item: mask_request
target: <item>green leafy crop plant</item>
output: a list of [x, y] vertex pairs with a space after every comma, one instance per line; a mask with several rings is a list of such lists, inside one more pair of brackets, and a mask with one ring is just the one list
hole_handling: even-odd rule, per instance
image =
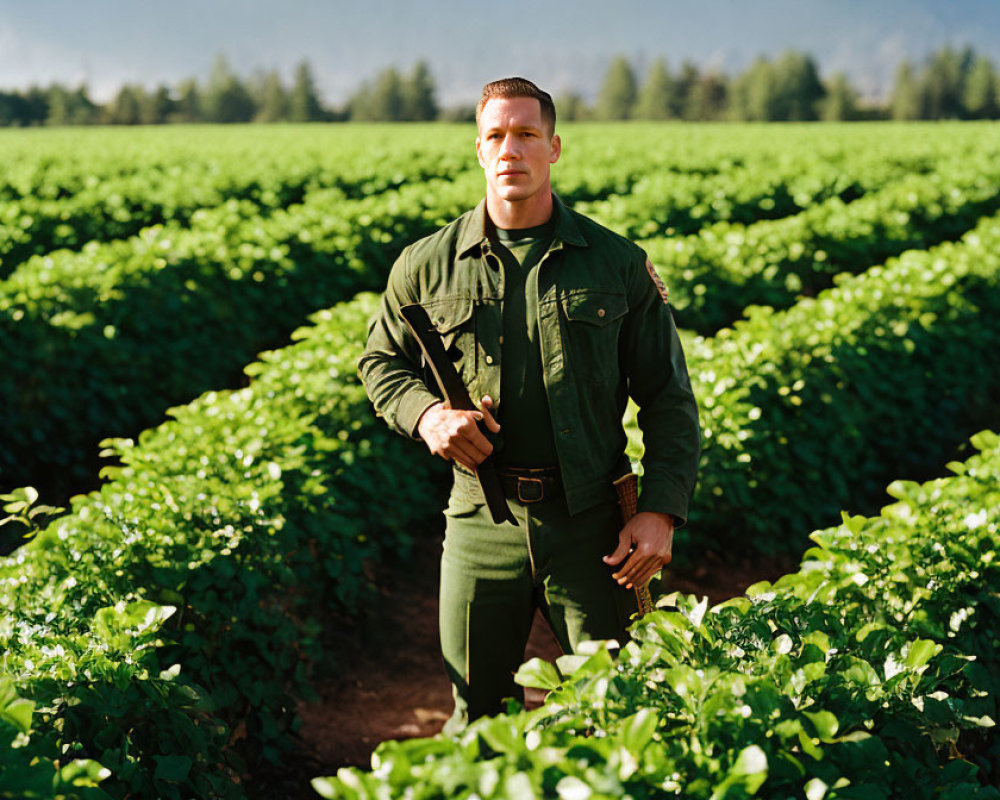
[[[925, 251], [910, 251], [859, 276], [842, 276], [837, 286], [782, 312], [756, 306], [744, 319], [710, 339], [688, 338], [685, 349], [702, 423], [702, 460], [689, 528], [680, 531], [682, 540], [727, 553], [798, 553], [801, 549], [800, 532], [831, 522], [845, 505], [873, 508], [882, 500], [882, 486], [894, 475], [924, 475], [976, 428], [996, 418], [996, 400], [1000, 393], [1000, 372], [982, 369], [1000, 348], [1000, 216], [983, 220], [960, 241]], [[641, 455], [641, 445], [634, 405], [626, 416], [634, 461]]]
[[950, 466], [957, 475], [923, 484], [897, 482], [889, 488], [898, 501], [873, 518], [845, 515], [839, 527], [816, 532], [799, 570], [709, 610], [706, 600], [676, 595], [661, 599], [659, 609], [632, 626], [632, 640], [614, 657], [603, 643], [594, 643], [589, 654], [562, 657], [554, 665], [535, 659], [520, 668], [519, 682], [551, 691], [539, 709], [479, 720], [458, 736], [383, 743], [373, 755], [373, 772], [343, 769], [335, 777], [315, 779], [314, 788], [327, 798], [706, 798], [892, 798], [998, 798], [1000, 751], [994, 732], [1000, 686], [996, 646], [1000, 631], [997, 557], [1000, 551], [1000, 436], [982, 432], [972, 439], [980, 454]]
[[824, 162], [804, 163], [800, 154], [794, 154], [777, 163], [756, 161], [709, 175], [656, 170], [647, 171], [628, 191], [602, 200], [575, 204], [575, 208], [615, 231], [632, 239], [693, 234], [715, 222], [725, 221], [734, 224], [745, 224], [797, 214], [807, 207], [832, 197], [848, 202], [901, 176], [911, 166], [878, 161], [870, 164], [852, 163], [848, 172], [843, 164]]
[[339, 190], [313, 191], [303, 203], [258, 220], [254, 206], [236, 203], [194, 214], [190, 228], [154, 227], [129, 240], [34, 258], [0, 286], [0, 402], [7, 432], [0, 456], [0, 486], [35, 484], [67, 494], [93, 478], [99, 441], [110, 434], [135, 433], [160, 419], [167, 405], [188, 400], [200, 392], [238, 383], [240, 368], [260, 350], [280, 344], [308, 313], [382, 284], [393, 257], [410, 240], [457, 214], [479, 187], [470, 173], [462, 180], [415, 185], [356, 200], [347, 200]]
[[173, 420], [144, 433], [137, 442], [118, 440], [105, 443], [122, 465], [104, 470], [108, 482], [98, 492], [73, 498], [71, 512], [55, 520], [0, 565], [0, 635], [6, 655], [0, 665], [0, 677], [34, 711], [30, 719], [21, 714], [20, 750], [61, 768], [75, 758], [111, 771], [100, 786], [113, 797], [240, 797], [244, 792], [235, 779], [263, 762], [278, 762], [294, 727], [295, 697], [308, 696], [310, 665], [323, 656], [320, 623], [332, 612], [352, 614], [374, 590], [367, 570], [387, 552], [406, 553], [414, 521], [438, 511], [441, 500], [418, 450], [373, 419], [355, 368], [361, 345], [358, 334], [374, 311], [376, 298], [366, 295], [318, 314], [293, 345], [267, 355], [247, 369], [252, 385], [239, 391], [206, 394], [190, 405], [171, 410]]
[[839, 196], [811, 206], [801, 213], [779, 220], [768, 220], [747, 226], [726, 222], [703, 228], [696, 236], [654, 239], [642, 242], [670, 291], [678, 325], [708, 335], [739, 318], [748, 305], [788, 307], [803, 295], [812, 296], [831, 285], [835, 275], [842, 272], [857, 273], [905, 250], [925, 248], [965, 234], [982, 217], [1000, 209], [1000, 154], [985, 149], [974, 157], [942, 161], [930, 174], [898, 176], [847, 204]]
[[[8, 160], [0, 180], [0, 277], [9, 276], [26, 257], [62, 248], [78, 249], [90, 241], [108, 241], [137, 234], [144, 227], [171, 222], [186, 223], [197, 210], [215, 207], [228, 200], [247, 200], [262, 216], [300, 201], [310, 190], [336, 188], [355, 199], [399, 187], [406, 182], [448, 177], [475, 166], [471, 151], [463, 155], [456, 142], [426, 126], [413, 127], [405, 144], [384, 127], [346, 130], [339, 126], [285, 126], [264, 130], [252, 128], [168, 128], [127, 131], [111, 129], [73, 131], [70, 143], [64, 131], [0, 131], [0, 143]], [[69, 146], [75, 158], [64, 157]]]

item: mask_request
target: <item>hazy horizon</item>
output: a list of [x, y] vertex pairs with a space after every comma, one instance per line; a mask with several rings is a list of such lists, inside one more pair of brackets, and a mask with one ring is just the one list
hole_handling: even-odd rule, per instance
[[294, 0], [279, 5], [271, 0], [177, 0], [169, 6], [130, 4], [117, 0], [43, 0], [34, 4], [0, 0], [0, 89], [19, 89], [56, 82], [73, 86], [86, 83], [93, 98], [104, 103], [125, 83], [176, 85], [186, 78], [206, 79], [219, 53], [241, 77], [276, 68], [289, 83], [296, 64], [307, 58], [313, 67], [319, 92], [327, 103], [342, 104], [359, 84], [389, 65], [405, 71], [421, 58], [430, 65], [443, 106], [473, 101], [483, 83], [502, 75], [524, 74], [555, 94], [573, 91], [592, 97], [612, 56], [625, 54], [641, 76], [655, 58], [665, 57], [673, 70], [685, 60], [732, 75], [760, 56], [773, 57], [791, 48], [813, 55], [824, 77], [843, 70], [866, 98], [881, 99], [889, 89], [895, 69], [905, 58], [917, 63], [942, 45], [966, 46], [1000, 63], [1000, 4], [979, 0], [883, 0], [875, 5], [854, 0], [763, 0], [751, 4], [730, 0], [620, 0], [612, 4], [592, 0], [536, 6], [526, 0], [509, 0], [501, 9], [469, 0], [370, 0], [366, 4]]

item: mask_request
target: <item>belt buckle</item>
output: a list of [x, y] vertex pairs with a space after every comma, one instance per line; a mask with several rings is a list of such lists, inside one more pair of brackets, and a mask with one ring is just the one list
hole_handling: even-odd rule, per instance
[[[532, 503], [540, 501], [544, 498], [544, 485], [541, 478], [517, 476], [517, 499], [523, 503]], [[531, 488], [526, 497], [524, 489], [527, 486]]]

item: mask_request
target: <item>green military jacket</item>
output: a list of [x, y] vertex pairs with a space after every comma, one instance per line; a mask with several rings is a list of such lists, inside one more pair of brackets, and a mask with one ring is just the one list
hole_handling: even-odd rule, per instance
[[[615, 496], [611, 481], [624, 472], [626, 437], [621, 423], [629, 394], [636, 400], [645, 449], [639, 511], [670, 513], [683, 525], [694, 486], [699, 450], [698, 418], [683, 353], [663, 287], [640, 247], [566, 207], [554, 196], [555, 230], [553, 240], [525, 289], [537, 297], [543, 378], [569, 512], [574, 514]], [[392, 268], [378, 314], [373, 318], [358, 369], [375, 409], [393, 429], [416, 440], [419, 416], [440, 397], [415, 341], [398, 312], [400, 306], [419, 301], [428, 311], [474, 400], [489, 394], [499, 419], [504, 415], [500, 384], [504, 269], [491, 241], [491, 226], [483, 200], [476, 208], [405, 249]], [[502, 432], [489, 436], [496, 449], [503, 448]]]

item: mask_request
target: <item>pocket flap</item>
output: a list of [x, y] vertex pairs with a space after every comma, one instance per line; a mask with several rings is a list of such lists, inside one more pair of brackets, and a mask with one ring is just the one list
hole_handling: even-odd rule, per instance
[[622, 292], [595, 290], [585, 290], [569, 293], [563, 299], [563, 306], [567, 318], [574, 321], [580, 321], [598, 325], [604, 325], [621, 317], [628, 311], [627, 296]]
[[472, 316], [474, 307], [473, 298], [469, 296], [452, 296], [444, 298], [437, 298], [424, 302], [424, 306], [435, 328], [443, 335], [448, 334], [468, 321]]

